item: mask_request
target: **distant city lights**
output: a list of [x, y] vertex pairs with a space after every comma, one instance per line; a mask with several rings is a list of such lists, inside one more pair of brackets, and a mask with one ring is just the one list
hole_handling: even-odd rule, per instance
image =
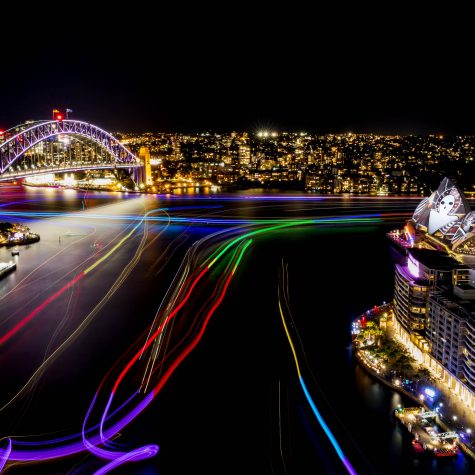
[[267, 138], [271, 137], [274, 138], [278, 137], [278, 133], [275, 131], [260, 131], [256, 133], [259, 138]]

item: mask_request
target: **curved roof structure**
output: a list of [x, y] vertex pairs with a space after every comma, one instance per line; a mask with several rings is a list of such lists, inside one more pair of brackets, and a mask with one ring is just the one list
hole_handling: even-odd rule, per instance
[[445, 177], [442, 181], [437, 189], [429, 197], [422, 200], [417, 207], [413, 215], [411, 220], [416, 229], [426, 232], [443, 241], [456, 252], [471, 254], [475, 254], [475, 211], [471, 211], [470, 207], [463, 193], [449, 178]]

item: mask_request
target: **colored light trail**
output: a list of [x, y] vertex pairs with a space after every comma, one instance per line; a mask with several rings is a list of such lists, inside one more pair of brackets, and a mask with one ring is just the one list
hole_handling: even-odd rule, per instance
[[[74, 341], [87, 326], [92, 319], [118, 289], [119, 289], [139, 260], [142, 253], [145, 248], [154, 242], [155, 238], [145, 246], [145, 240], [147, 236], [146, 227], [147, 222], [145, 221], [144, 231], [143, 236], [134, 256], [123, 270], [110, 289], [106, 292], [102, 298], [92, 311], [87, 315], [76, 329], [46, 358], [24, 385], [10, 401], [5, 404], [0, 408], [0, 412], [10, 405], [22, 395], [30, 388], [46, 369], [60, 354], [64, 349]], [[160, 236], [166, 229], [165, 226], [156, 237]], [[138, 230], [138, 224], [132, 230], [132, 232]], [[156, 209], [149, 212], [149, 213], [157, 211]], [[131, 234], [129, 231], [128, 235], [130, 238]], [[122, 238], [121, 243], [125, 241]], [[92, 267], [97, 267], [93, 265]]]
[[[89, 415], [95, 402], [94, 400], [85, 418], [81, 442], [74, 442], [51, 448], [40, 448], [51, 444], [51, 441], [40, 442], [36, 444], [37, 450], [26, 450], [16, 449], [16, 441], [12, 440], [8, 449], [0, 452], [2, 460], [21, 461], [47, 460], [70, 455], [87, 450], [102, 458], [110, 459], [110, 462], [95, 473], [106, 473], [126, 462], [136, 461], [151, 457], [158, 453], [158, 446], [150, 445], [127, 452], [115, 452], [99, 448], [96, 446], [115, 435], [141, 412], [142, 412], [159, 392], [174, 371], [199, 342], [211, 317], [223, 300], [232, 278], [242, 259], [244, 253], [251, 242], [250, 240], [243, 245], [219, 295], [205, 316], [200, 330], [191, 342], [173, 362], [150, 393], [125, 416], [111, 427], [103, 431], [102, 427], [108, 418], [102, 418], [100, 434], [87, 438], [85, 434], [91, 431], [85, 428]], [[204, 268], [191, 283], [190, 289], [172, 313], [172, 317], [186, 304], [192, 291], [208, 270]], [[114, 393], [120, 382], [136, 360], [141, 350], [132, 360], [122, 372], [114, 387]], [[149, 346], [166, 325], [162, 325], [149, 340]], [[231, 258], [235, 258], [236, 253], [233, 252]]]
[[[153, 322], [144, 324], [142, 339], [129, 347], [105, 376], [95, 394], [84, 418], [81, 431], [64, 437], [48, 438], [34, 442], [19, 440], [9, 437], [0, 449], [0, 470], [10, 462], [28, 462], [54, 459], [84, 452], [88, 452], [108, 462], [95, 473], [103, 475], [128, 462], [134, 462], [155, 456], [160, 449], [153, 443], [131, 450], [121, 450], [110, 441], [152, 403], [175, 371], [201, 341], [211, 318], [222, 304], [246, 252], [255, 238], [264, 235], [307, 226], [347, 226], [370, 225], [382, 222], [390, 213], [366, 213], [343, 216], [320, 216], [303, 219], [279, 218], [250, 218], [218, 216], [212, 214], [198, 215], [185, 213], [205, 213], [210, 210], [222, 210], [222, 205], [170, 206], [151, 209], [141, 216], [131, 213], [112, 214], [86, 211], [72, 212], [48, 211], [2, 211], [1, 216], [24, 218], [45, 218], [71, 220], [83, 219], [118, 222], [121, 226], [130, 221], [126, 232], [112, 241], [109, 249], [92, 263], [85, 261], [78, 273], [58, 290], [44, 300], [0, 338], [0, 345], [9, 341], [35, 317], [80, 281], [87, 282], [106, 262], [136, 236], [139, 229], [146, 224], [158, 224], [160, 230], [164, 224], [185, 225], [208, 225], [201, 230], [207, 236], [193, 244], [187, 254], [175, 288]], [[294, 357], [301, 387], [313, 412], [349, 473], [355, 473], [314, 403], [301, 375], [296, 352], [286, 326], [282, 308], [279, 301], [279, 309]], [[96, 313], [131, 273], [127, 267], [113, 285], [111, 289], [89, 314]], [[145, 246], [146, 237], [145, 232], [130, 265], [138, 261]], [[144, 378], [138, 378], [136, 374], [144, 369], [137, 364], [144, 356], [148, 357]], [[165, 334], [169, 335], [170, 349], [162, 343]], [[259, 200], [283, 201], [284, 197], [274, 200], [268, 196]], [[225, 227], [215, 233], [213, 225]], [[149, 377], [144, 385], [145, 373]], [[311, 197], [311, 201], [322, 200]], [[178, 320], [181, 326], [174, 326]], [[166, 214], [157, 216], [159, 212]]]
[[[95, 473], [106, 473], [119, 465], [128, 461], [136, 461], [153, 456], [158, 452], [158, 447], [152, 445], [137, 449], [128, 453], [114, 453], [100, 449], [93, 449], [94, 446], [102, 442], [103, 437], [108, 439], [121, 430], [134, 418], [147, 407], [153, 399], [159, 392], [177, 367], [196, 346], [202, 338], [206, 327], [211, 317], [219, 306], [224, 298], [232, 277], [238, 266], [246, 249], [250, 243], [250, 240], [242, 249], [229, 277], [227, 278], [226, 283], [219, 297], [206, 315], [204, 322], [200, 331], [162, 377], [159, 383], [149, 394], [148, 396], [124, 417], [121, 421], [117, 423], [109, 429], [104, 430], [104, 436], [97, 435], [88, 441], [83, 435], [83, 443], [78, 442], [67, 446], [53, 449], [38, 450], [34, 452], [36, 458], [32, 458], [33, 452], [11, 451], [10, 460], [20, 461], [35, 460], [42, 460], [66, 456], [82, 451], [86, 448], [102, 458], [107, 458], [114, 461]], [[94, 400], [86, 417], [85, 424], [95, 402], [95, 401]], [[196, 278], [192, 285], [196, 285]], [[187, 293], [186, 300], [189, 298]]]
[[322, 416], [308, 390], [301, 371], [297, 354], [293, 341], [286, 323], [281, 301], [282, 292], [284, 292], [279, 285], [278, 301], [278, 305], [280, 316], [288, 342], [290, 346], [298, 376], [299, 382], [306, 398], [318, 422], [334, 448], [339, 458], [342, 462], [349, 474], [356, 475], [357, 473], [344, 453], [328, 425]]
[[60, 289], [46, 299], [25, 317], [11, 329], [6, 333], [0, 337], [0, 345], [3, 345], [22, 329], [35, 317], [51, 303], [64, 293], [67, 290], [78, 282], [83, 278], [85, 274], [81, 272], [66, 284]]
[[60, 289], [46, 299], [11, 329], [6, 333], [0, 337], [0, 346], [4, 344], [9, 340], [30, 322], [34, 318], [50, 304], [78, 282], [86, 275], [107, 259], [114, 253], [139, 229], [147, 215], [160, 211], [162, 210], [158, 208], [150, 211], [132, 228], [130, 232], [126, 235], [103, 256], [94, 263], [81, 272], [68, 282]]
[[7, 438], [7, 447], [0, 456], [0, 474], [3, 469], [11, 453], [12, 447], [12, 443], [10, 438]]
[[[334, 221], [350, 223], [355, 222], [378, 222], [381, 218], [388, 217], [400, 217], [402, 213], [372, 213], [347, 216], [330, 216], [323, 218], [318, 218], [301, 220], [293, 218], [277, 218], [255, 219], [233, 218], [198, 217], [188, 216], [148, 216], [144, 219], [151, 222], [170, 222], [178, 224], [197, 224], [220, 225], [257, 225], [280, 224], [283, 222], [295, 223], [297, 221], [303, 221], [312, 222], [315, 224], [332, 224]], [[91, 219], [116, 221], [137, 220], [137, 215], [111, 215], [91, 214], [85, 215], [78, 213], [44, 212], [17, 211], [13, 212], [1, 212], [0, 217], [14, 217], [26, 219], [37, 218], [52, 218]], [[173, 211], [173, 208], [159, 208], [163, 211]]]
[[[189, 290], [180, 303], [168, 316], [148, 340], [144, 348], [137, 352], [133, 358], [128, 363], [115, 382], [101, 420], [100, 431], [102, 436], [103, 427], [107, 418], [109, 408], [111, 407], [114, 396], [121, 382], [143, 353], [157, 338], [163, 331], [165, 327], [177, 314], [184, 306], [198, 283], [208, 271], [212, 265], [204, 268], [192, 282]], [[233, 266], [231, 272], [224, 285], [223, 291], [206, 316], [200, 331], [186, 351], [178, 358], [175, 361], [167, 371], [160, 384], [153, 389], [156, 396], [160, 390], [176, 368], [183, 360], [196, 346], [201, 339], [208, 322], [211, 317], [221, 303], [233, 276], [235, 273], [241, 261], [246, 250], [253, 240], [249, 238], [242, 247], [236, 261]], [[102, 437], [102, 442], [106, 439]]]

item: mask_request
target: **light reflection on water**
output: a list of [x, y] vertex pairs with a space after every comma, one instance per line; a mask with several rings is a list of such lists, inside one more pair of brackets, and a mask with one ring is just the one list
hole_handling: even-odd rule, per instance
[[[157, 463], [164, 473], [172, 473], [180, 467], [198, 471], [206, 466], [205, 457], [213, 457], [213, 447], [236, 444], [242, 462], [251, 467], [250, 447], [261, 447], [262, 457], [267, 460], [267, 442], [262, 443], [262, 434], [268, 434], [268, 420], [262, 416], [268, 409], [258, 405], [261, 390], [266, 396], [276, 382], [257, 366], [263, 355], [286, 355], [287, 347], [279, 347], [279, 333], [275, 328], [275, 271], [283, 255], [288, 260], [291, 271], [290, 281], [294, 316], [306, 342], [307, 354], [317, 380], [350, 434], [376, 472], [384, 475], [401, 474], [460, 474], [471, 473], [463, 454], [455, 460], [432, 460], [413, 457], [410, 451], [410, 437], [392, 415], [398, 404], [413, 405], [410, 401], [376, 381], [355, 363], [348, 349], [350, 320], [360, 312], [384, 299], [390, 299], [392, 292], [392, 256], [384, 237], [384, 230], [373, 226], [334, 232], [331, 227], [315, 231], [310, 229], [275, 233], [272, 237], [256, 240], [251, 259], [245, 261], [238, 282], [228, 297], [226, 311], [217, 317], [207, 337], [200, 354], [208, 354], [208, 359], [193, 354], [188, 366], [175, 376], [171, 385], [172, 394], [165, 395], [140, 424], [135, 437], [162, 444], [167, 448], [158, 458], [139, 467], [129, 466], [126, 473], [157, 473]], [[135, 194], [105, 193], [83, 193], [72, 190], [40, 189], [35, 188], [16, 193], [16, 201], [27, 200], [14, 209], [67, 210], [82, 210], [84, 201], [88, 207], [114, 202], [125, 205], [137, 198]], [[107, 310], [110, 315], [134, 315], [138, 327], [141, 318], [154, 311], [156, 298], [164, 282], [142, 280], [140, 289], [126, 286]], [[245, 218], [284, 213], [295, 216], [295, 204], [228, 201], [223, 201], [224, 210], [207, 210], [214, 215], [228, 214]], [[185, 433], [204, 434], [207, 427], [217, 425], [216, 419], [225, 418], [230, 407], [257, 415], [244, 427], [233, 425], [224, 433], [217, 431], [206, 440], [188, 440], [176, 432], [179, 426]], [[84, 372], [73, 354], [54, 379], [67, 382], [72, 366], [80, 391], [93, 391], [108, 365], [97, 365], [95, 374]], [[125, 318], [114, 319], [114, 328], [107, 328], [107, 314], [103, 320], [103, 331], [90, 335], [90, 347], [115, 344], [128, 339], [130, 328]], [[179, 233], [186, 231], [191, 237], [190, 242], [222, 228], [202, 225], [191, 228], [176, 225], [167, 232], [167, 244]], [[306, 460], [313, 460], [314, 454], [299, 448], [300, 438], [312, 433], [311, 450], [323, 443], [305, 424], [311, 423], [302, 416], [304, 436], [292, 432], [292, 448]], [[242, 399], [236, 396], [236, 367], [243, 371], [238, 383], [255, 392], [255, 407], [242, 408]], [[202, 386], [202, 375], [218, 358], [228, 370], [213, 374]], [[197, 205], [187, 193], [182, 201], [160, 197], [159, 202], [164, 206]], [[346, 198], [341, 208], [346, 212], [356, 202], [360, 213], [362, 200]], [[165, 245], [158, 245], [150, 250], [149, 261], [160, 258]], [[88, 347], [81, 347], [83, 358], [81, 364], [95, 364]], [[208, 401], [211, 393], [225, 400], [219, 411]], [[337, 214], [333, 200], [318, 201], [318, 206]], [[39, 246], [20, 255], [40, 260]], [[59, 246], [56, 233], [54, 239], [42, 241], [42, 246]], [[239, 193], [249, 196], [269, 193], [263, 190], [249, 190]], [[377, 202], [384, 208], [385, 203], [395, 203], [382, 198]], [[323, 318], [326, 339], [320, 338]], [[13, 273], [9, 278], [13, 287], [17, 276]], [[45, 230], [52, 226], [45, 220], [41, 225]], [[176, 254], [183, 252], [188, 245], [181, 245]], [[247, 356], [252, 363], [247, 366], [242, 362]], [[31, 345], [25, 353], [34, 352], [35, 346]], [[82, 406], [78, 405], [78, 417], [82, 415]], [[30, 219], [31, 227], [35, 232], [35, 221]], [[192, 366], [199, 360], [204, 366]], [[186, 420], [179, 419], [186, 410]], [[413, 199], [406, 208], [414, 207]], [[159, 233], [158, 226], [150, 232]], [[229, 340], [221, 341], [224, 333]], [[274, 347], [266, 348], [271, 340]], [[80, 300], [75, 310], [80, 311]], [[0, 202], [4, 203], [0, 189]]]

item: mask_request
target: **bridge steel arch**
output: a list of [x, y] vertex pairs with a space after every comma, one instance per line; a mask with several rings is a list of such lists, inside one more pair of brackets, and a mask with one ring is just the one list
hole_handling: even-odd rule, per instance
[[[85, 122], [73, 120], [65, 120], [61, 121], [49, 121], [35, 122], [31, 124], [24, 124], [11, 129], [12, 133], [6, 135], [6, 140], [0, 143], [0, 180], [9, 178], [55, 171], [59, 172], [66, 171], [65, 167], [53, 171], [49, 168], [43, 169], [39, 168], [33, 172], [25, 173], [6, 173], [11, 165], [30, 149], [41, 142], [58, 135], [72, 135], [86, 138], [98, 144], [113, 156], [115, 160], [114, 167], [127, 168], [142, 166], [140, 160], [109, 133], [94, 125]], [[95, 164], [88, 167], [87, 164], [78, 168], [82, 169], [103, 168]], [[111, 168], [110, 164], [104, 168]]]

